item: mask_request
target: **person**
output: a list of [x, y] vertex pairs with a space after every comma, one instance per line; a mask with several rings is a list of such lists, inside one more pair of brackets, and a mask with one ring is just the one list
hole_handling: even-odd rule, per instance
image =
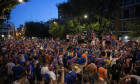
[[27, 76], [25, 72], [23, 71], [20, 76], [19, 79], [14, 81], [13, 84], [29, 84], [29, 81], [27, 80]]
[[22, 71], [23, 71], [23, 68], [17, 61], [16, 66], [15, 65], [12, 69], [14, 76], [14, 80], [18, 80], [20, 76]]
[[106, 51], [102, 51], [100, 55], [103, 57], [97, 58], [96, 57], [97, 66], [100, 66], [98, 67], [103, 66], [101, 64], [102, 60], [103, 62], [104, 60], [107, 56], [107, 52]]
[[35, 80], [34, 82], [34, 75], [33, 68], [29, 61], [27, 59], [26, 64], [26, 69], [27, 79], [29, 80], [30, 84], [34, 84]]
[[[126, 76], [120, 79], [120, 82], [124, 83], [122, 82], [133, 84], [140, 84], [140, 76], [134, 75], [126, 75]], [[130, 80], [129, 81], [129, 79], [130, 79]]]
[[106, 36], [106, 45], [110, 45], [111, 38], [110, 37], [109, 33], [107, 33]]
[[41, 82], [42, 80], [41, 67], [42, 66], [38, 63], [36, 67], [35, 72], [37, 80], [37, 84]]
[[6, 65], [5, 68], [6, 66], [8, 77], [10, 83], [12, 80], [13, 73], [12, 68], [16, 65], [12, 62], [12, 58]]
[[46, 63], [45, 62], [45, 66], [41, 68], [41, 73], [42, 75], [48, 72], [49, 70], [48, 65], [50, 64]]
[[98, 74], [99, 84], [107, 84], [107, 79], [108, 81], [107, 76], [107, 69], [104, 68], [106, 64], [106, 63], [107, 62], [103, 61], [101, 62], [102, 66], [98, 68]]
[[70, 37], [67, 33], [66, 38], [67, 42], [69, 42]]
[[47, 54], [46, 53], [45, 60], [46, 58], [45, 62], [49, 64], [51, 61], [51, 55]]
[[113, 53], [111, 50], [110, 58], [111, 64], [111, 68], [112, 66], [112, 65], [116, 64], [116, 61], [120, 59], [121, 59], [121, 58], [124, 54], [125, 53], [121, 53], [121, 56], [119, 56], [116, 54], [113, 56], [112, 57]]
[[95, 82], [96, 77], [97, 73], [97, 66], [93, 63], [95, 62], [88, 64], [85, 69], [85, 70], [87, 73], [89, 81], [89, 83], [94, 84]]
[[55, 84], [57, 82], [55, 73], [52, 71], [48, 71], [47, 74], [49, 74], [49, 75], [52, 80], [51, 81]]
[[116, 64], [112, 65], [110, 72], [110, 80], [116, 81], [118, 84], [122, 73], [122, 67], [119, 62], [119, 59], [118, 61], [117, 59]]
[[75, 71], [72, 71], [71, 67], [70, 66], [66, 66], [65, 69], [66, 74], [64, 76], [64, 82], [67, 84], [75, 84], [77, 75]]

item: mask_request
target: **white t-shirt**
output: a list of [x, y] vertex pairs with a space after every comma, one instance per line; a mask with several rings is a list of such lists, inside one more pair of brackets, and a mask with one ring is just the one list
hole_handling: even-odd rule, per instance
[[35, 68], [39, 62], [37, 59], [34, 63], [35, 64]]
[[7, 72], [9, 75], [13, 75], [13, 73], [12, 68], [16, 65], [14, 63], [10, 62], [6, 64]]
[[23, 53], [21, 56], [21, 62], [25, 62], [25, 58]]
[[110, 56], [111, 66], [112, 68], [112, 65], [116, 64], [116, 61], [119, 59], [117, 58], [112, 58], [112, 56]]
[[95, 45], [95, 40], [92, 40], [91, 45]]
[[137, 79], [137, 84], [140, 84], [140, 76], [134, 75], [132, 76]]
[[62, 62], [63, 60], [62, 55], [60, 55], [59, 58], [59, 62]]
[[66, 35], [66, 39], [69, 39], [69, 35]]
[[17, 80], [12, 83], [14, 84], [21, 84], [17, 82]]
[[56, 74], [55, 76], [54, 72], [50, 71], [46, 72], [49, 74], [53, 81], [56, 80]]
[[41, 69], [41, 73], [42, 75], [45, 74], [49, 71], [48, 67], [42, 67]]

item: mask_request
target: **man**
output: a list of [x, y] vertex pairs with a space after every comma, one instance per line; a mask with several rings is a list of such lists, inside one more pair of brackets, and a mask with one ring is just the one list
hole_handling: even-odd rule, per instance
[[50, 64], [46, 63], [45, 62], [45, 66], [41, 68], [41, 73], [42, 75], [47, 73], [49, 71], [48, 66]]
[[116, 61], [120, 59], [123, 55], [124, 53], [121, 54], [121, 56], [118, 56], [116, 53], [113, 57], [112, 54], [114, 53], [111, 52], [110, 56], [111, 66], [112, 68], [112, 65], [116, 64]]
[[29, 81], [27, 80], [26, 73], [24, 72], [22, 72], [18, 80], [14, 81], [13, 84], [29, 84]]
[[54, 72], [52, 71], [48, 71], [47, 74], [49, 74], [51, 79], [52, 79], [52, 80], [54, 84], [58, 81], [56, 81], [56, 76]]
[[69, 42], [70, 36], [68, 35], [66, 35], [66, 39], [68, 43]]
[[102, 60], [103, 62], [106, 57], [107, 57], [107, 53], [108, 52], [104, 51], [100, 53], [103, 54], [101, 56], [103, 57], [99, 58], [96, 58], [97, 64], [97, 66], [100, 66], [98, 67], [102, 66], [101, 64]]
[[89, 82], [92, 84], [96, 83], [95, 82], [96, 77], [97, 73], [97, 66], [93, 63], [95, 62], [88, 64], [86, 68], [85, 67], [85, 71], [87, 71]]
[[26, 69], [27, 79], [29, 80], [30, 84], [34, 84], [35, 80], [34, 82], [34, 75], [33, 68], [29, 61], [26, 61]]
[[76, 72], [72, 71], [72, 70], [70, 66], [66, 66], [65, 71], [66, 73], [64, 77], [64, 80], [66, 84], [75, 84], [76, 79], [77, 75]]
[[[140, 84], [140, 76], [134, 75], [128, 75], [120, 79], [120, 82], [126, 81], [127, 83], [134, 84]], [[127, 81], [127, 79], [130, 79], [130, 81]]]
[[47, 63], [50, 63], [51, 61], [51, 55], [47, 54], [46, 53], [45, 60], [46, 58], [45, 62]]
[[16, 65], [12, 62], [12, 58], [6, 65], [5, 67], [6, 67], [9, 80], [10, 83], [13, 75], [13, 73], [12, 68]]
[[104, 61], [101, 62], [102, 66], [103, 67], [99, 67], [98, 72], [98, 74], [99, 84], [107, 84], [107, 69], [104, 68], [106, 64], [106, 62]]
[[21, 65], [20, 66], [18, 62], [17, 61], [16, 66], [15, 65], [12, 69], [14, 76], [14, 80], [18, 80], [20, 76], [22, 71], [23, 71], [23, 69]]
[[109, 47], [110, 44], [111, 38], [109, 34], [110, 33], [107, 33], [106, 38], [106, 43]]

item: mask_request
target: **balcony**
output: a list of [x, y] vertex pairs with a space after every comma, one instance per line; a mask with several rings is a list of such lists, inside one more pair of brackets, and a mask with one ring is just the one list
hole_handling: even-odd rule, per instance
[[135, 0], [135, 2], [131, 3], [131, 1], [129, 0], [128, 1], [124, 1], [122, 2], [122, 6], [119, 8], [124, 8], [133, 6], [140, 5], [140, 0]]
[[131, 4], [130, 0], [126, 1], [124, 1], [122, 2], [122, 6], [127, 6]]

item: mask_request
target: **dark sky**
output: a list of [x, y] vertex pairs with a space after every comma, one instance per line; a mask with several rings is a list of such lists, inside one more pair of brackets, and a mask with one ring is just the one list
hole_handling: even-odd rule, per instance
[[52, 18], [58, 18], [58, 10], [56, 6], [56, 4], [68, 1], [66, 0], [30, 0], [30, 2], [24, 3], [22, 3], [16, 6], [15, 9], [13, 9], [11, 13], [11, 17], [10, 22], [14, 23], [16, 28], [20, 26], [20, 24], [23, 24], [23, 26], [26, 21], [45, 21], [43, 22], [50, 20]]

